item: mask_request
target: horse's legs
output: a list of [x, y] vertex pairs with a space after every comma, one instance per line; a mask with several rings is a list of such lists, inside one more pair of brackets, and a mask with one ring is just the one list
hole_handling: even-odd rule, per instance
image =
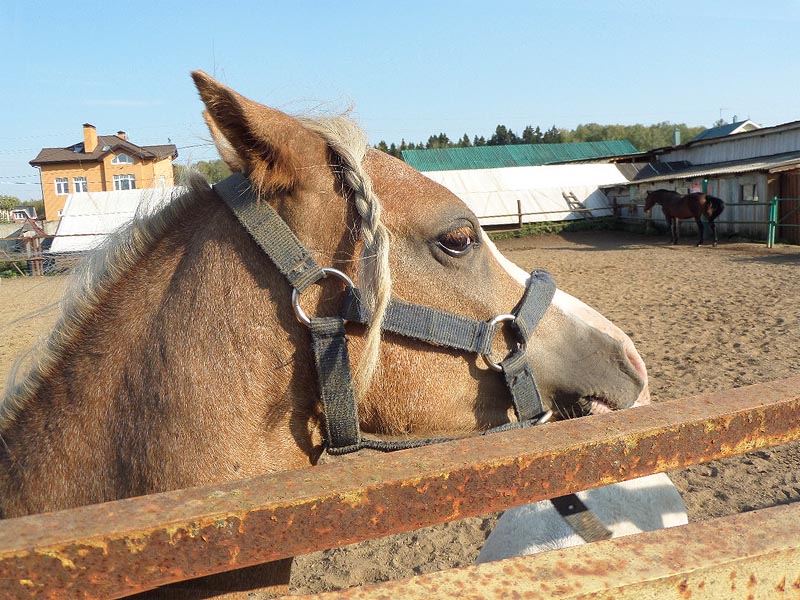
[[678, 245], [679, 227], [679, 218], [671, 218], [671, 240], [673, 245]]
[[696, 246], [700, 246], [703, 244], [704, 236], [704, 228], [701, 216], [696, 216], [695, 220], [697, 224], [699, 233], [699, 240]]
[[714, 222], [713, 218], [709, 220], [709, 226], [712, 234], [713, 240], [713, 246], [716, 247], [717, 245], [717, 238], [715, 222]]

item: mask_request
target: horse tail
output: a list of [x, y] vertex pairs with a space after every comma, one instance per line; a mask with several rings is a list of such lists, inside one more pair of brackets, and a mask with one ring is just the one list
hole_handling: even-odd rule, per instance
[[710, 219], [712, 220], [719, 216], [723, 211], [725, 207], [724, 201], [720, 198], [712, 196], [707, 196], [707, 200], [711, 206], [711, 212]]

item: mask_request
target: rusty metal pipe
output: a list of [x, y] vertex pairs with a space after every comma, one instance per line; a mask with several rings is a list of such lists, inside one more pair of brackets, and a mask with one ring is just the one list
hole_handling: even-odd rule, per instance
[[309, 596], [303, 595], [285, 596], [285, 600], [376, 600], [388, 598], [416, 599], [499, 600], [508, 598], [576, 600], [686, 600], [793, 598], [800, 596], [800, 504], [770, 508], [752, 512], [545, 553], [423, 575], [418, 577]]
[[83, 598], [115, 598], [169, 583], [436, 524], [649, 474], [772, 446], [800, 438], [800, 376], [626, 411], [442, 444], [438, 446], [365, 457], [210, 487], [182, 490], [0, 522], [0, 579], [5, 597]]

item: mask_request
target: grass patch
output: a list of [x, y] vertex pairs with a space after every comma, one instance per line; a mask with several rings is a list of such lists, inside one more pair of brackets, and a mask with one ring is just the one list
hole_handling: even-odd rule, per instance
[[564, 232], [583, 231], [616, 230], [620, 229], [619, 224], [614, 217], [597, 217], [599, 218], [575, 220], [551, 222], [531, 223], [524, 224], [521, 229], [510, 230], [495, 230], [487, 229], [487, 233], [491, 239], [504, 239], [521, 237], [529, 235], [556, 234]]

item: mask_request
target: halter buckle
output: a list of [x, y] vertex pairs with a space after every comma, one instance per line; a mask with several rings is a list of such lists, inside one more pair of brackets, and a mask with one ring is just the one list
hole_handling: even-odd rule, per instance
[[[514, 321], [517, 317], [512, 314], [499, 314], [487, 322], [492, 332], [492, 337], [489, 342], [489, 346], [491, 349], [491, 342], [497, 330], [497, 325], [501, 323]], [[503, 370], [502, 366], [491, 358], [490, 351], [481, 355], [488, 367], [497, 372], [502, 372]], [[525, 348], [525, 342], [518, 342], [518, 344], [516, 351], [520, 351], [524, 352]]]
[[[299, 300], [301, 293], [295, 288], [292, 289], [292, 303], [295, 314], [298, 320], [299, 321], [307, 326], [311, 326], [311, 321], [300, 305]], [[344, 273], [338, 269], [322, 267], [321, 270], [326, 279], [328, 275], [332, 275], [343, 281], [348, 288], [355, 288], [354, 284], [350, 278]]]

